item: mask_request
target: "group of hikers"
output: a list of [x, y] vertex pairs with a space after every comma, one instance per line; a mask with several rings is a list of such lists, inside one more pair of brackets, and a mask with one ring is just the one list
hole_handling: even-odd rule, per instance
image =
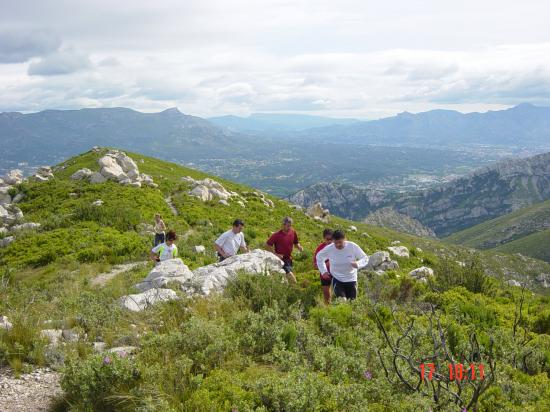
[[[338, 297], [353, 300], [357, 295], [357, 271], [368, 264], [368, 255], [355, 243], [346, 239], [345, 231], [341, 230], [324, 229], [323, 234], [323, 240], [316, 249], [313, 258], [313, 265], [318, 270], [325, 303], [330, 303], [332, 294]], [[293, 272], [293, 264], [292, 253], [295, 247], [301, 252], [304, 250], [299, 241], [298, 235], [293, 226], [292, 218], [286, 216], [282, 221], [281, 229], [270, 236], [265, 243], [265, 248], [279, 257], [283, 262], [283, 268], [289, 282], [295, 284], [296, 278]], [[233, 223], [232, 228], [221, 234], [213, 243], [219, 262], [237, 254], [239, 250], [245, 253], [249, 251], [245, 239], [243, 231], [245, 224], [241, 219], [236, 219]], [[173, 230], [166, 231], [166, 226], [158, 213], [155, 217], [155, 231], [154, 246], [151, 251], [150, 258], [157, 262], [177, 257], [178, 251], [176, 244], [177, 236]]]

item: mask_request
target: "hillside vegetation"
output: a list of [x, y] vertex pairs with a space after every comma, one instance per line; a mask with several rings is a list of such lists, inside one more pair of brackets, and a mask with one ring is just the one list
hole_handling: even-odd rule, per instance
[[[65, 397], [59, 400], [58, 410], [91, 411], [351, 411], [480, 410], [546, 410], [550, 400], [550, 298], [506, 285], [505, 280], [512, 277], [526, 283], [533, 291], [542, 291], [541, 274], [550, 273], [550, 266], [537, 260], [491, 252], [481, 253], [334, 217], [329, 226], [348, 229], [352, 223], [358, 230], [347, 232], [368, 254], [385, 249], [397, 240], [409, 248], [410, 258], [396, 257], [400, 268], [382, 274], [360, 273], [359, 298], [353, 302], [336, 301], [329, 306], [323, 305], [318, 276], [312, 265], [312, 253], [325, 226], [282, 200], [271, 198], [275, 207], [267, 207], [250, 188], [217, 178], [228, 190], [237, 192], [247, 200], [245, 208], [231, 200], [228, 207], [215, 201], [204, 202], [188, 195], [189, 185], [181, 177], [205, 178], [203, 173], [129, 152], [138, 163], [140, 171], [151, 175], [160, 187], [130, 187], [111, 182], [93, 184], [68, 178], [81, 167], [97, 171], [97, 160], [105, 149], [71, 158], [54, 169], [55, 178], [45, 183], [25, 182], [16, 189], [26, 196], [19, 204], [27, 220], [40, 223], [42, 228], [19, 234], [15, 242], [0, 250], [0, 315], [8, 316], [14, 327], [0, 331], [0, 366], [8, 365], [19, 373], [35, 365], [49, 365], [62, 371]], [[133, 268], [100, 285], [92, 280], [115, 264], [145, 260], [152, 239], [142, 228], [160, 211], [169, 227], [178, 231], [180, 256], [193, 269], [216, 261], [211, 242], [238, 217], [246, 221], [245, 234], [251, 248], [261, 247], [270, 233], [279, 228], [281, 217], [291, 215], [305, 251], [294, 256], [298, 284], [290, 287], [280, 276], [242, 275], [233, 280], [222, 293], [206, 297], [189, 297], [178, 291], [182, 299], [163, 303], [139, 313], [124, 311], [117, 302], [151, 269], [151, 265]], [[448, 364], [484, 365], [486, 379], [469, 382], [448, 380]], [[58, 328], [73, 331], [77, 337], [52, 347], [39, 331]], [[433, 267], [436, 276], [425, 283], [414, 280], [407, 272], [422, 266]], [[421, 363], [436, 363], [437, 371], [431, 384], [418, 380]], [[110, 347], [132, 346], [137, 349], [118, 354], [97, 352], [92, 344], [101, 342]], [[195, 245], [206, 245], [207, 253], [194, 253]], [[98, 207], [91, 204], [100, 199], [104, 204]], [[172, 214], [167, 197], [178, 214]]]
[[453, 234], [445, 239], [451, 242], [475, 248], [486, 249], [496, 248], [503, 251], [516, 252], [548, 261], [550, 253], [548, 233], [544, 233], [550, 229], [550, 200], [530, 206]]

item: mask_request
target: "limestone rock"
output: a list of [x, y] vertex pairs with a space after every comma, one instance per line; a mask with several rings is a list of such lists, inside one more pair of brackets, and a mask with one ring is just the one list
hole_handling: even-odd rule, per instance
[[72, 180], [86, 180], [90, 178], [91, 177], [93, 173], [90, 169], [86, 168], [83, 168], [72, 174], [71, 177]]
[[258, 249], [251, 252], [230, 257], [221, 262], [205, 266], [197, 269], [193, 273], [193, 277], [181, 288], [189, 294], [197, 293], [207, 295], [213, 292], [221, 291], [226, 285], [228, 280], [233, 278], [240, 272], [252, 274], [263, 274], [284, 273], [282, 270], [283, 262], [277, 256], [270, 252]]
[[60, 329], [45, 329], [40, 332], [41, 337], [42, 337], [50, 342], [49, 343], [53, 346], [57, 346], [62, 338], [62, 333], [64, 332]]
[[106, 155], [98, 160], [100, 167], [100, 172], [105, 178], [119, 181], [123, 180], [127, 178], [127, 176], [121, 166], [119, 165], [114, 157], [109, 155]]
[[205, 253], [206, 251], [206, 250], [205, 246], [201, 245], [197, 245], [193, 247], [195, 248], [194, 249], [195, 253]]
[[136, 288], [141, 291], [145, 291], [154, 288], [159, 288], [166, 287], [171, 282], [176, 282], [183, 283], [191, 278], [193, 274], [180, 258], [174, 258], [176, 259], [171, 259], [160, 262], [152, 269], [145, 279], [136, 285]]
[[2, 186], [4, 187], [0, 187], [0, 205], [6, 205], [11, 203], [12, 201], [11, 195], [9, 193], [11, 186]]
[[421, 267], [417, 268], [408, 273], [410, 274], [409, 275], [418, 280], [420, 280], [426, 282], [428, 277], [434, 276], [434, 272], [431, 268], [424, 266]]
[[353, 225], [350, 225], [348, 230], [351, 232], [357, 232], [357, 227]]
[[41, 228], [41, 223], [28, 222], [27, 223], [23, 223], [18, 225], [13, 226], [11, 229], [13, 232], [17, 232], [27, 230], [35, 230]]
[[317, 220], [321, 221], [325, 223], [328, 223], [330, 219], [330, 213], [328, 209], [324, 209], [320, 201], [312, 205], [306, 209], [306, 214], [311, 217]]
[[93, 172], [91, 176], [90, 177], [90, 183], [94, 184], [98, 184], [103, 183], [107, 181], [107, 178], [102, 175], [101, 173], [97, 172]]
[[12, 323], [8, 320], [7, 316], [0, 316], [0, 329], [9, 330], [13, 327]]
[[104, 204], [103, 200], [99, 199], [98, 199], [93, 202], [92, 203], [93, 206], [102, 206]]
[[44, 182], [49, 180], [54, 177], [52, 169], [50, 166], [42, 166], [38, 168], [36, 172], [32, 178], [35, 180]]
[[12, 203], [19, 203], [23, 198], [24, 200], [25, 195], [22, 193], [17, 193], [12, 200]]
[[153, 288], [141, 293], [122, 296], [119, 301], [122, 307], [134, 312], [139, 312], [157, 303], [178, 299], [178, 297], [175, 291], [171, 289]]
[[133, 346], [121, 346], [117, 347], [109, 348], [107, 352], [118, 355], [120, 357], [125, 357], [137, 351], [137, 347]]
[[103, 352], [106, 350], [107, 344], [104, 342], [93, 342], [93, 350], [98, 353]]
[[378, 251], [369, 256], [369, 258], [367, 268], [372, 269], [373, 269], [379, 266], [384, 262], [390, 260], [390, 257], [388, 252], [382, 251]]
[[225, 206], [229, 206], [229, 202], [228, 204], [227, 200], [223, 199], [220, 199], [218, 203]]
[[14, 241], [16, 239], [12, 236], [8, 236], [1, 239], [0, 240], [0, 248], [5, 247], [6, 247]]
[[9, 171], [3, 178], [4, 183], [8, 185], [16, 185], [22, 183], [23, 179], [23, 172], [19, 169], [16, 169]]
[[409, 251], [407, 247], [403, 246], [392, 246], [388, 247], [388, 249], [391, 253], [399, 257], [408, 258], [409, 258]]
[[523, 285], [520, 282], [515, 279], [511, 279], [507, 281], [506, 280], [506, 284], [510, 286], [516, 287], [520, 287]]
[[202, 202], [210, 201], [216, 198], [222, 200], [226, 200], [236, 195], [226, 190], [222, 184], [212, 179], [208, 178], [201, 180], [196, 180], [188, 176], [182, 178], [182, 181], [189, 183], [193, 186], [189, 193], [190, 195], [199, 198]]

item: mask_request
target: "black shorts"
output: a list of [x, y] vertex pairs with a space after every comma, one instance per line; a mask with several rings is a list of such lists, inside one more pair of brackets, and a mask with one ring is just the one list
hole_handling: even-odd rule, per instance
[[292, 261], [290, 260], [285, 260], [282, 268], [285, 272], [287, 274], [291, 273], [293, 270]]
[[333, 277], [332, 282], [334, 294], [337, 297], [342, 297], [351, 300], [355, 299], [357, 295], [357, 281], [349, 282], [342, 282]]
[[320, 281], [322, 286], [331, 286], [333, 277], [331, 276], [330, 275], [328, 279], [324, 279], [320, 274]]
[[225, 260], [226, 258], [222, 256], [219, 252], [217, 252], [218, 262], [221, 262]]

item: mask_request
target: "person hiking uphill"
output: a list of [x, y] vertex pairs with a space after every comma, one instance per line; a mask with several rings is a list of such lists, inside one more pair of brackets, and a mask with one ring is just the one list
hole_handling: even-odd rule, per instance
[[[327, 246], [332, 244], [332, 240], [333, 232], [331, 229], [325, 229], [323, 232], [323, 241], [319, 244], [314, 253], [313, 262], [315, 269], [319, 270], [316, 260], [317, 254]], [[320, 274], [320, 280], [325, 304], [329, 304], [331, 300], [331, 291], [332, 277], [331, 275], [327, 276]], [[326, 263], [327, 271], [330, 272], [330, 264], [328, 259], [324, 262]]]
[[160, 244], [165, 242], [165, 236], [166, 226], [160, 214], [156, 213], [158, 214], [155, 214], [155, 222], [154, 229], [155, 233], [154, 242], [154, 247]]
[[178, 255], [178, 249], [175, 243], [177, 236], [174, 230], [169, 230], [166, 235], [166, 241], [156, 246], [151, 250], [150, 255], [151, 260], [158, 262], [164, 261], [170, 259], [176, 258]]
[[[340, 230], [336, 230], [332, 235], [333, 243], [322, 249], [317, 255], [316, 262], [320, 272], [324, 277], [333, 276], [332, 285], [335, 296], [352, 300], [356, 298], [357, 294], [357, 271], [368, 265], [368, 257], [365, 253], [356, 243], [346, 240], [346, 236], [344, 232]], [[330, 273], [325, 261], [330, 260]]]
[[301, 253], [303, 248], [299, 242], [298, 236], [296, 232], [292, 227], [293, 222], [291, 217], [285, 217], [282, 222], [282, 229], [272, 234], [266, 243], [266, 249], [276, 254], [284, 263], [283, 268], [290, 283], [296, 283], [296, 278], [293, 272], [292, 252], [295, 245]]
[[240, 248], [244, 253], [249, 251], [246, 244], [243, 231], [244, 223], [241, 219], [236, 219], [233, 223], [232, 228], [225, 232], [217, 238], [214, 244], [220, 262], [229, 257], [236, 255]]

